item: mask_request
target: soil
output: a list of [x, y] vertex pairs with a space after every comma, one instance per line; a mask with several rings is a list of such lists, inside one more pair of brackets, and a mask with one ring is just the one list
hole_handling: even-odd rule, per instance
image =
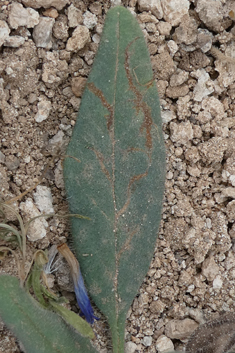
[[[208, 11], [211, 1], [182, 1], [181, 13], [176, 11], [178, 1], [163, 0], [166, 5], [161, 15], [155, 1], [134, 0], [116, 1], [56, 0], [53, 8], [37, 8], [34, 1], [23, 1], [23, 9], [34, 8], [35, 13], [26, 24], [14, 24], [12, 5], [22, 2], [1, 0], [0, 21], [6, 22], [11, 37], [2, 40], [3, 36], [0, 31], [0, 85], [0, 191], [3, 202], [16, 197], [38, 184], [44, 186], [51, 193], [54, 212], [67, 212], [67, 205], [62, 176], [63, 153], [71, 135], [76, 119], [84, 84], [92, 66], [107, 10], [115, 3], [122, 4], [135, 14], [143, 30], [148, 45], [160, 98], [167, 157], [167, 169], [162, 219], [154, 256], [149, 270], [128, 314], [126, 329], [127, 352], [161, 353], [163, 341], [176, 350], [183, 350], [190, 335], [199, 324], [216, 316], [221, 312], [234, 312], [235, 276], [235, 109], [235, 34], [233, 2], [218, 0], [216, 13]], [[29, 265], [34, 250], [47, 248], [65, 241], [69, 234], [68, 220], [55, 218], [47, 220], [48, 226], [41, 224], [42, 230], [37, 239], [28, 240], [27, 260]], [[65, 264], [52, 277], [56, 288], [69, 297], [72, 308], [77, 310], [75, 298], [70, 285], [66, 281], [68, 270]], [[6, 353], [21, 352], [20, 344], [1, 322], [0, 329], [0, 351]], [[95, 343], [101, 353], [110, 352], [110, 340], [104, 318], [93, 325], [97, 336]], [[14, 202], [14, 207], [26, 219], [30, 216], [25, 203], [32, 201], [34, 210], [38, 208], [34, 189]], [[46, 43], [40, 44], [40, 37], [34, 29], [39, 17], [49, 18], [53, 27]], [[0, 259], [0, 272], [17, 275], [16, 263], [10, 254]], [[82, 26], [80, 49], [74, 47], [70, 40], [76, 26]], [[7, 219], [16, 226], [16, 220], [10, 213]], [[71, 5], [77, 9], [76, 16], [71, 14]], [[172, 17], [167, 12], [167, 3], [170, 7]], [[14, 48], [9, 39], [15, 35], [21, 38], [12, 38]], [[46, 236], [41, 235], [46, 228]]]

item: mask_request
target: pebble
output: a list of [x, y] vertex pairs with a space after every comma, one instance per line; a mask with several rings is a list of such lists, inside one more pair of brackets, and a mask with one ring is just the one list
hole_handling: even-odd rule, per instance
[[160, 336], [159, 336], [156, 342], [156, 349], [159, 353], [171, 351], [174, 351], [174, 346], [172, 341], [167, 336], [163, 335], [162, 335]]
[[47, 49], [51, 49], [52, 45], [52, 29], [55, 22], [55, 19], [53, 18], [45, 17], [41, 17], [37, 26], [34, 27], [33, 34], [33, 38], [37, 47], [45, 48]]
[[140, 12], [149, 11], [153, 14], [159, 19], [161, 19], [163, 16], [163, 11], [161, 3], [161, 0], [138, 0], [138, 8]]
[[60, 15], [55, 22], [53, 28], [53, 34], [55, 38], [60, 39], [63, 41], [65, 41], [69, 36], [68, 31], [67, 18], [65, 15]]
[[57, 164], [56, 168], [54, 172], [55, 178], [55, 183], [57, 188], [59, 189], [63, 189], [64, 187], [64, 186], [63, 169], [61, 161], [60, 160]]
[[67, 41], [66, 49], [69, 51], [77, 51], [83, 48], [87, 44], [90, 39], [90, 36], [89, 31], [87, 27], [82, 25], [80, 25], [76, 27], [73, 33], [71, 38]]
[[[229, 197], [235, 199], [235, 188], [233, 187], [228, 187], [222, 190], [222, 195], [226, 197]], [[1, 157], [0, 159], [1, 161]]]
[[188, 13], [189, 8], [189, 4], [190, 5], [188, 0], [161, 0], [161, 4], [163, 12], [163, 17], [165, 21], [169, 23], [173, 26], [175, 26], [179, 25], [183, 16]]
[[134, 353], [136, 351], [137, 347], [137, 346], [134, 342], [130, 341], [128, 342], [126, 342], [125, 347], [125, 353]]
[[159, 30], [160, 35], [164, 35], [166, 36], [170, 35], [170, 32], [172, 28], [171, 24], [163, 21], [160, 21], [157, 26], [158, 32]]
[[50, 8], [48, 9], [43, 12], [43, 14], [44, 16], [49, 17], [56, 19], [59, 15], [58, 11], [54, 8]]
[[60, 60], [59, 57], [59, 53], [55, 51], [52, 52], [48, 51], [45, 56], [43, 66], [42, 76], [42, 80], [50, 87], [54, 88], [59, 85], [62, 81], [66, 79], [68, 75], [68, 65], [66, 61], [67, 60]]
[[111, 2], [111, 7], [120, 6], [121, 4], [121, 0], [113, 0], [109, 1]]
[[5, 160], [5, 164], [8, 170], [12, 171], [18, 169], [19, 165], [20, 165], [20, 161], [17, 157], [13, 155], [8, 155], [10, 156], [7, 156]]
[[211, 32], [210, 32], [206, 29], [199, 28], [198, 30], [197, 41], [199, 47], [202, 51], [204, 53], [208, 52], [211, 49], [213, 36]]
[[2, 46], [5, 41], [9, 36], [10, 30], [7, 23], [4, 21], [0, 20], [0, 47]]
[[36, 189], [36, 191], [33, 195], [35, 203], [37, 207], [41, 212], [42, 213], [47, 214], [54, 213], [54, 209], [52, 203], [52, 197], [50, 188], [49, 188], [46, 186], [38, 185]]
[[213, 281], [218, 274], [219, 272], [219, 267], [215, 262], [214, 258], [212, 257], [208, 257], [207, 260], [206, 258], [202, 264], [202, 274], [206, 277], [208, 281]]
[[145, 336], [142, 341], [142, 344], [147, 347], [151, 346], [152, 342], [152, 337], [150, 336]]
[[170, 122], [171, 139], [173, 142], [177, 142], [183, 145], [187, 145], [189, 141], [193, 139], [193, 130], [190, 122], [188, 121], [178, 124], [174, 122]]
[[190, 336], [194, 330], [198, 327], [198, 325], [194, 320], [190, 319], [186, 318], [188, 319], [178, 320], [172, 320], [167, 323], [165, 327], [165, 332], [166, 336], [172, 339], [177, 339], [182, 340]]
[[204, 24], [211, 30], [217, 32], [219, 32], [221, 29], [223, 18], [223, 10], [222, 3], [221, 1], [207, 0], [198, 0], [196, 4], [196, 13], [197, 11], [199, 17]]
[[14, 2], [10, 5], [9, 18], [9, 23], [11, 28], [16, 29], [19, 27], [24, 26], [28, 28], [34, 28], [39, 22], [39, 13], [31, 8], [24, 8], [22, 4], [15, 2]]
[[4, 163], [5, 161], [5, 156], [0, 150], [0, 163]]
[[72, 79], [71, 86], [72, 91], [76, 97], [81, 97], [86, 84], [87, 79], [82, 77], [75, 77]]
[[182, 84], [187, 81], [189, 74], [188, 72], [178, 69], [177, 69], [175, 73], [171, 76], [170, 81], [170, 86], [173, 87], [178, 86]]
[[51, 108], [51, 102], [43, 99], [39, 103], [38, 101], [37, 108], [38, 106], [38, 111], [35, 117], [36, 122], [40, 123], [41, 122], [44, 120], [46, 120], [49, 116]]
[[68, 21], [69, 27], [73, 27], [72, 28], [76, 27], [81, 24], [82, 24], [83, 20], [83, 18], [82, 11], [77, 8], [72, 4], [71, 4], [68, 9]]
[[97, 18], [95, 14], [93, 14], [89, 11], [86, 11], [83, 16], [83, 23], [88, 29], [92, 29], [96, 26], [97, 22]]
[[6, 193], [7, 190], [9, 190], [9, 186], [8, 181], [9, 180], [5, 169], [4, 167], [0, 165], [0, 192], [2, 193]]
[[10, 36], [7, 38], [6, 39], [4, 43], [4, 46], [12, 47], [16, 48], [19, 47], [24, 44], [25, 40], [26, 39], [20, 36], [16, 35], [17, 36]]
[[205, 70], [206, 69], [198, 69], [195, 76], [198, 77], [198, 82], [195, 86], [193, 91], [194, 95], [194, 100], [200, 102], [206, 97], [215, 91], [212, 85], [209, 85], [210, 80], [210, 76], [209, 75]]
[[49, 143], [51, 149], [52, 148], [56, 146], [57, 148], [62, 146], [62, 145], [64, 141], [64, 132], [60, 130], [61, 131], [57, 131], [59, 132], [51, 138], [48, 143]]
[[[34, 220], [29, 226], [27, 236], [30, 241], [36, 241], [45, 237], [46, 235], [46, 228], [48, 227], [48, 223], [46, 221], [43, 217]], [[28, 198], [25, 202], [21, 202], [19, 207], [28, 222], [31, 218], [36, 217], [40, 215], [40, 213], [37, 208], [34, 204], [31, 198]]]
[[223, 285], [223, 280], [222, 280], [220, 275], [218, 275], [218, 277], [217, 275], [213, 281], [213, 288], [216, 289], [221, 289]]
[[97, 44], [100, 42], [100, 37], [96, 32], [92, 37], [93, 42]]
[[57, 9], [57, 10], [61, 10], [66, 6], [69, 1], [70, 0], [22, 0], [23, 4], [27, 7], [31, 7], [37, 9], [41, 7], [45, 8], [49, 8], [53, 7]]

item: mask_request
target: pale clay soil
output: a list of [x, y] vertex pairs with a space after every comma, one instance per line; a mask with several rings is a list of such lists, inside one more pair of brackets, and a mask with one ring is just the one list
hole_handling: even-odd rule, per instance
[[[98, 45], [106, 12], [115, 3], [128, 7], [138, 20], [144, 33], [148, 45], [160, 98], [167, 159], [167, 168], [162, 218], [154, 256], [143, 284], [129, 311], [126, 326], [127, 352], [161, 352], [163, 347], [182, 351], [190, 335], [199, 324], [225, 311], [235, 311], [235, 107], [235, 2], [223, 0], [164, 0], [160, 1], [130, 0], [123, 1], [33, 0], [17, 1], [0, 1], [0, 190], [2, 200], [8, 200], [19, 195], [39, 182], [43, 172], [47, 168], [39, 187], [15, 202], [14, 206], [26, 220], [33, 216], [45, 211], [45, 205], [40, 198], [43, 193], [50, 212], [67, 212], [67, 206], [62, 175], [62, 157], [76, 120], [83, 86], [90, 71]], [[69, 234], [69, 226], [67, 220], [55, 219], [41, 220], [29, 234], [27, 259], [29, 264], [35, 249], [46, 249], [65, 240]], [[72, 309], [77, 310], [71, 283], [67, 283], [68, 269], [65, 264], [51, 277], [52, 286], [70, 299]], [[110, 353], [110, 342], [105, 320], [101, 319], [93, 325], [97, 336], [95, 343], [101, 353]], [[0, 323], [0, 351], [6, 353], [21, 352], [20, 345], [2, 323]], [[0, 272], [17, 275], [17, 267], [11, 254], [0, 260]], [[80, 37], [71, 39], [78, 27]], [[7, 218], [17, 226], [15, 220], [10, 213]]]

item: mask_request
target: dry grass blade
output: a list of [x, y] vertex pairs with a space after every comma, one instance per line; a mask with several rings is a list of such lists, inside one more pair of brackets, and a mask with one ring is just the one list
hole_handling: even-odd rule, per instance
[[186, 347], [186, 352], [193, 353], [225, 353], [233, 347], [235, 343], [235, 326], [234, 328], [235, 320], [235, 313], [225, 313], [217, 319], [208, 322], [204, 324], [199, 326], [191, 336], [189, 341]]

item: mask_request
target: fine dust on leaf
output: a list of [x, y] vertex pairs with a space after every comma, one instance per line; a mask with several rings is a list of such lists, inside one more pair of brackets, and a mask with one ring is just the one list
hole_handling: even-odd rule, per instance
[[235, 321], [235, 317], [234, 313], [226, 313], [221, 315], [218, 319], [213, 320], [199, 326], [191, 336], [187, 344], [186, 348], [186, 352], [191, 353], [225, 353], [233, 347], [235, 343], [235, 331], [234, 327]]

